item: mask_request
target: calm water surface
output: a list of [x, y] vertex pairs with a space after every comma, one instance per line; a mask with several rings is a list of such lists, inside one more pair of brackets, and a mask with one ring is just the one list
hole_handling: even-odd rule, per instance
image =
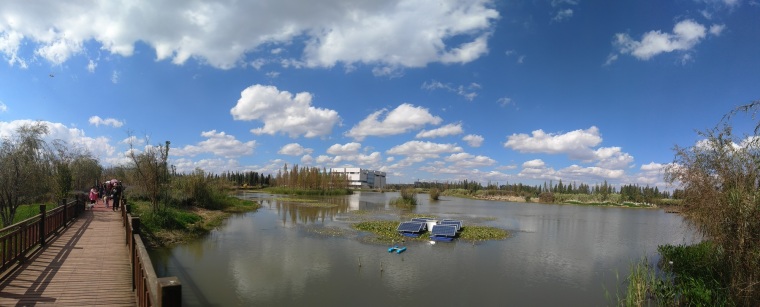
[[178, 247], [153, 251], [151, 256], [159, 276], [178, 276], [183, 285], [183, 303], [187, 306], [429, 306], [436, 304], [447, 306], [600, 306], [613, 304], [604, 292], [612, 294], [619, 288], [631, 262], [646, 256], [656, 262], [658, 245], [692, 243], [696, 238], [679, 216], [658, 210], [494, 202], [452, 198], [430, 203], [425, 195], [417, 196], [421, 203], [413, 212], [444, 218], [463, 219], [465, 225], [484, 225], [505, 228], [513, 234], [510, 239], [472, 244], [464, 241], [448, 243], [407, 242], [408, 250], [402, 254], [388, 254], [386, 245], [364, 243], [364, 234], [351, 230], [350, 225], [361, 219], [399, 219], [403, 211], [387, 203], [399, 194], [362, 192], [350, 196], [321, 199], [339, 206], [331, 208], [314, 208], [277, 200], [270, 195], [249, 193], [241, 196], [261, 200], [263, 207], [257, 211], [232, 217], [221, 227], [202, 240]]

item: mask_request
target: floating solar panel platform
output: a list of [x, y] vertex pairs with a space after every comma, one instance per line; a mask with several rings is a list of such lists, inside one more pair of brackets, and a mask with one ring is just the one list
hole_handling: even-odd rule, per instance
[[440, 222], [440, 225], [452, 225], [457, 227], [457, 231], [461, 231], [462, 229], [462, 221], [458, 220], [445, 219]]
[[401, 222], [397, 228], [397, 231], [403, 235], [409, 237], [418, 237], [425, 229], [425, 222]]
[[451, 238], [456, 237], [457, 233], [457, 226], [453, 225], [438, 225], [434, 226], [431, 232], [431, 237], [449, 237]]

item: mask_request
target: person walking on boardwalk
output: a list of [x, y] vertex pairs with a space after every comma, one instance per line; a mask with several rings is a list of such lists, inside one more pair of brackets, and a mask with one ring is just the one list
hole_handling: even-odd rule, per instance
[[93, 186], [90, 191], [89, 194], [89, 198], [90, 202], [88, 206], [89, 209], [92, 210], [96, 203], [98, 198], [98, 195], [97, 186]]
[[120, 181], [119, 183], [118, 181], [113, 183], [112, 190], [111, 198], [113, 199], [112, 210], [113, 211], [117, 211], [117, 208], [118, 210], [120, 204], [122, 187]]

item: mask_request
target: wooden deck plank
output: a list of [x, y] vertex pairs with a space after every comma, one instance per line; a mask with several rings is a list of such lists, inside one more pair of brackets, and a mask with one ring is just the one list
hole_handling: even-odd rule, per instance
[[124, 242], [124, 229], [118, 212], [99, 209], [86, 212], [57, 237], [53, 238], [45, 247], [18, 269], [7, 276], [0, 284], [0, 306], [88, 306], [97, 305], [120, 306], [136, 306], [136, 300], [131, 288], [131, 269], [127, 247]]

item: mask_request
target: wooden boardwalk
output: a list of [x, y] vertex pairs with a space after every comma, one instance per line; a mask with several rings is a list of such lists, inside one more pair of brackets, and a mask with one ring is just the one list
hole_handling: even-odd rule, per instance
[[0, 283], [0, 306], [88, 306], [97, 305], [120, 306], [136, 306], [135, 296], [132, 290], [131, 271], [128, 249], [125, 243], [125, 232], [119, 212], [115, 212], [100, 205], [93, 210], [88, 210], [58, 236], [50, 239], [44, 248], [36, 253], [16, 270], [9, 273]]

